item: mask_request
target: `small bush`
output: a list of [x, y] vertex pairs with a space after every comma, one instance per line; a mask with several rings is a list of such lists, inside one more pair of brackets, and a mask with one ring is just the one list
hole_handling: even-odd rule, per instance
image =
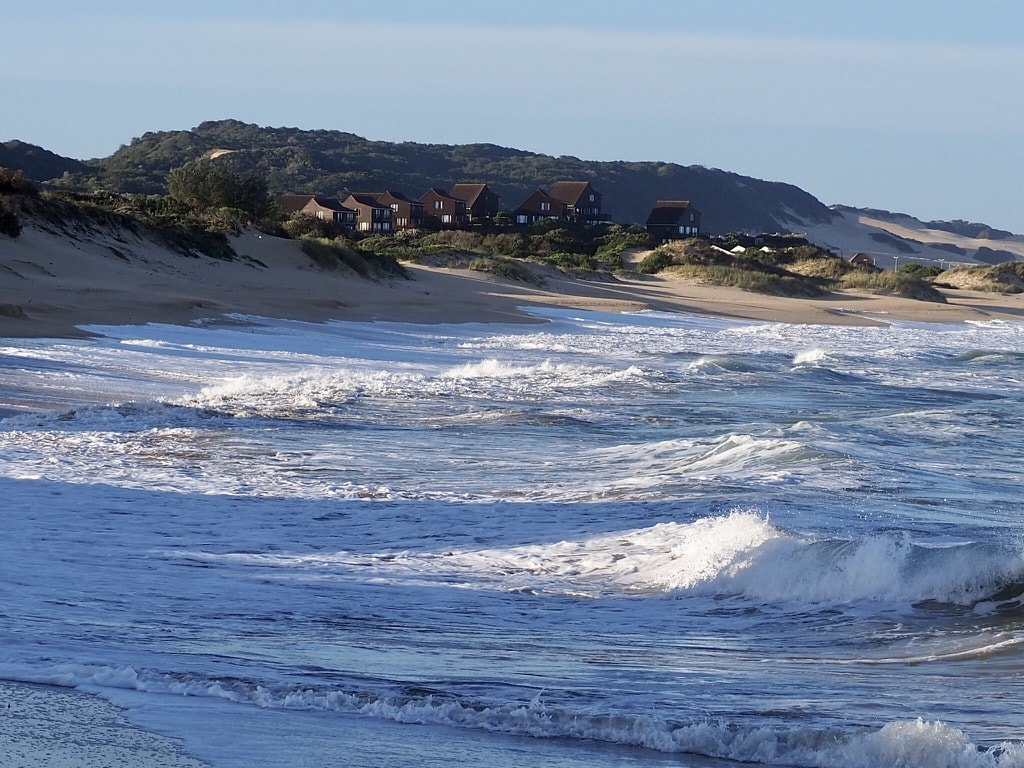
[[734, 287], [753, 292], [792, 297], [813, 297], [820, 296], [828, 292], [827, 284], [821, 281], [789, 274], [780, 274], [721, 265], [684, 264], [671, 267], [670, 271], [675, 274], [697, 280], [705, 284]]
[[915, 276], [924, 279], [936, 277], [945, 270], [933, 265], [925, 265], [918, 263], [908, 263], [899, 267], [898, 272], [904, 274]]
[[370, 276], [370, 266], [367, 260], [360, 254], [345, 244], [324, 239], [302, 238], [300, 244], [302, 251], [314, 261], [321, 268], [333, 270], [343, 266], [348, 268], [365, 278]]
[[786, 270], [792, 273], [808, 277], [830, 280], [839, 280], [851, 271], [858, 268], [852, 267], [840, 258], [836, 257], [813, 257], [799, 260], [787, 265]]
[[513, 259], [501, 258], [480, 257], [472, 261], [469, 266], [469, 270], [492, 273], [510, 279], [529, 283], [538, 287], [544, 284], [544, 278], [531, 271], [521, 263]]
[[302, 214], [290, 218], [283, 222], [282, 226], [287, 235], [293, 239], [310, 238], [329, 239], [334, 233], [329, 223], [314, 216]]
[[0, 193], [30, 196], [33, 197], [38, 197], [38, 192], [35, 187], [26, 177], [23, 171], [19, 170], [15, 171], [4, 166], [0, 166]]
[[611, 263], [618, 267], [622, 266], [622, 255], [627, 249], [642, 247], [649, 247], [651, 243], [650, 234], [643, 228], [634, 226], [627, 228], [616, 226], [611, 228], [607, 234], [594, 240], [596, 250], [594, 255], [599, 262]]
[[599, 268], [599, 263], [596, 257], [586, 254], [562, 252], [561, 251], [550, 254], [539, 261], [552, 264], [562, 269], [571, 270], [595, 270]]
[[0, 200], [0, 234], [8, 236], [12, 238], [17, 238], [21, 233], [22, 227], [20, 219], [17, 212], [9, 207], [6, 203]]
[[481, 251], [485, 237], [475, 232], [463, 230], [442, 230], [425, 236], [420, 241], [425, 245], [443, 245], [456, 250], [474, 252]]
[[648, 254], [644, 259], [640, 261], [636, 268], [637, 272], [644, 274], [656, 274], [671, 266], [675, 263], [676, 254], [669, 249], [662, 247], [655, 250]]
[[326, 269], [336, 269], [343, 266], [353, 271], [362, 278], [370, 278], [376, 276], [408, 278], [406, 270], [391, 257], [364, 251], [354, 248], [347, 242], [340, 240], [330, 240], [314, 238], [302, 238], [301, 248], [316, 264]]
[[929, 283], [916, 275], [895, 271], [863, 271], [857, 270], [849, 273], [840, 280], [839, 286], [844, 289], [867, 291], [941, 303], [946, 301], [943, 295]]

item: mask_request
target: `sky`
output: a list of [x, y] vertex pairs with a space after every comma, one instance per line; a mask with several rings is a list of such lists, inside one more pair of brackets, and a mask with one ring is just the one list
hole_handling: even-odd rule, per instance
[[484, 143], [591, 160], [659, 161], [710, 167], [799, 186], [825, 203], [880, 208], [929, 220], [965, 219], [1024, 234], [1024, 4], [1018, 0], [636, 0], [402, 0], [301, 3], [284, 0], [177, 0], [168, 4], [130, 0], [50, 0], [45, 3], [11, 0], [4, 9], [5, 44], [0, 47], [0, 141], [19, 139], [76, 159], [104, 158], [148, 131], [187, 130], [205, 121], [230, 118], [264, 126], [347, 131], [374, 140], [451, 144]]

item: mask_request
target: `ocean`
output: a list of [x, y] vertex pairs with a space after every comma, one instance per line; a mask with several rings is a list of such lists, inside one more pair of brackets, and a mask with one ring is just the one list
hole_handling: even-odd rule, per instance
[[616, 314], [540, 309], [536, 325], [309, 324], [238, 317], [239, 323], [92, 328], [103, 336], [88, 340], [0, 340], [0, 679], [78, 688], [116, 703], [134, 725], [180, 739], [185, 752], [212, 766], [819, 766], [1024, 766], [1024, 393], [1024, 323], [989, 322], [937, 325], [895, 321], [884, 327], [789, 325], [658, 313]]

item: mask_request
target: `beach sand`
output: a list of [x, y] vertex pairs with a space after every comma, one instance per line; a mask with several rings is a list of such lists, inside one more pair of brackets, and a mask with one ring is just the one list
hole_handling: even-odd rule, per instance
[[706, 286], [679, 278], [630, 274], [604, 279], [570, 279], [554, 270], [546, 271], [542, 287], [467, 269], [406, 265], [412, 278], [377, 281], [361, 278], [344, 269], [326, 270], [313, 264], [295, 242], [250, 232], [236, 237], [233, 244], [241, 259], [231, 262], [179, 254], [127, 234], [71, 239], [28, 226], [17, 240], [0, 236], [0, 337], [81, 337], [80, 326], [156, 323], [179, 324], [244, 315], [312, 321], [401, 321], [417, 323], [536, 322], [523, 308], [543, 305], [608, 312], [650, 310], [702, 314], [788, 323], [877, 324], [893, 319], [932, 322], [1024, 318], [1024, 296], [953, 290], [946, 291], [947, 305], [850, 291], [813, 299], [774, 297], [733, 288]]
[[205, 764], [184, 755], [178, 742], [132, 726], [123, 717], [118, 707], [96, 696], [73, 690], [48, 686], [0, 681], [0, 766], [7, 768], [135, 768], [201, 768]]

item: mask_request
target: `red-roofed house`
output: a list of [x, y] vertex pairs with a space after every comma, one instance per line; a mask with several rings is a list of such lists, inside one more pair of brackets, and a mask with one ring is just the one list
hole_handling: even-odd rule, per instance
[[278, 202], [283, 213], [291, 215], [309, 215], [346, 229], [354, 229], [357, 221], [357, 211], [344, 205], [340, 200], [319, 195], [283, 195]]
[[865, 252], [858, 252], [849, 259], [849, 263], [852, 265], [856, 265], [874, 267], [876, 266], [876, 258]]
[[398, 230], [418, 229], [423, 225], [424, 207], [422, 203], [411, 199], [400, 192], [387, 190], [381, 193], [373, 193], [373, 197], [380, 203], [389, 206], [393, 212], [393, 229]]
[[500, 197], [495, 193], [484, 183], [457, 183], [451, 189], [450, 196], [465, 201], [467, 214], [470, 221], [479, 221], [493, 218], [498, 214], [500, 206]]
[[602, 195], [595, 190], [588, 181], [560, 181], [555, 184], [551, 191], [552, 196], [566, 203], [567, 209], [567, 216], [570, 221], [582, 223], [596, 223], [609, 220], [609, 216], [601, 211]]
[[372, 193], [356, 193], [351, 195], [343, 201], [344, 205], [357, 212], [356, 229], [361, 232], [389, 233], [393, 231], [393, 211], [391, 207], [377, 201]]
[[468, 220], [465, 200], [454, 197], [437, 188], [430, 188], [419, 200], [423, 205], [424, 217], [435, 217], [442, 225], [458, 227], [464, 226]]
[[513, 221], [517, 224], [531, 224], [541, 220], [550, 219], [565, 220], [567, 207], [565, 202], [542, 190], [538, 189], [512, 212]]

